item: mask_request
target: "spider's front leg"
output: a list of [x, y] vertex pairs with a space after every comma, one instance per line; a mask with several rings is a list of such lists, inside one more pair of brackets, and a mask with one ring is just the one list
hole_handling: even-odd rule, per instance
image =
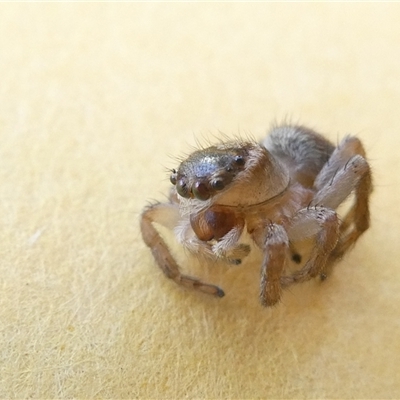
[[224, 297], [224, 292], [217, 286], [205, 283], [196, 278], [181, 274], [178, 265], [172, 256], [167, 245], [153, 224], [155, 222], [169, 228], [175, 226], [180, 217], [178, 205], [171, 203], [157, 203], [146, 208], [141, 217], [141, 230], [144, 242], [150, 248], [157, 263], [167, 277], [173, 280], [177, 283], [188, 288], [195, 289], [213, 295], [220, 297]]
[[283, 226], [271, 223], [264, 228], [259, 228], [253, 231], [252, 237], [255, 242], [263, 251], [263, 258], [261, 270], [260, 295], [260, 301], [263, 306], [272, 306], [279, 302], [282, 290], [281, 281], [281, 277], [285, 267], [287, 253], [289, 246], [289, 242], [287, 234]]

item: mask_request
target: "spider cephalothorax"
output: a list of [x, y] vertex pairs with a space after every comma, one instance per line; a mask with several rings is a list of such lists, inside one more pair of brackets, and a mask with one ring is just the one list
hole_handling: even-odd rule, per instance
[[187, 198], [196, 198], [200, 200], [206, 200], [217, 193], [225, 189], [239, 173], [245, 169], [246, 161], [249, 155], [249, 151], [248, 146], [213, 146], [203, 150], [199, 150], [193, 153], [185, 160], [180, 165], [178, 171], [173, 171], [170, 178], [172, 184], [176, 185], [177, 193], [181, 196]]
[[[250, 251], [250, 247], [239, 242], [244, 229], [248, 232], [256, 245], [261, 248], [264, 254], [261, 270], [260, 298], [263, 305], [270, 306], [279, 301], [283, 287], [318, 276], [325, 278], [336, 260], [346, 252], [369, 226], [369, 212], [368, 201], [371, 190], [371, 178], [370, 171], [361, 142], [355, 137], [347, 136], [336, 148], [322, 136], [307, 128], [296, 126], [281, 126], [273, 129], [262, 144], [238, 141], [224, 143], [195, 151], [181, 163], [177, 170], [172, 170], [170, 178], [173, 187], [169, 203], [157, 203], [146, 208], [141, 217], [141, 229], [145, 243], [150, 247], [157, 262], [165, 274], [179, 284], [222, 297], [224, 293], [221, 289], [181, 273], [166, 244], [153, 225], [155, 221], [174, 229], [179, 242], [194, 253], [200, 253], [208, 257], [224, 259], [237, 265]], [[295, 242], [314, 237], [315, 242], [309, 258], [299, 270], [285, 276], [285, 265]], [[356, 200], [346, 216], [340, 221], [335, 210], [354, 191]]]

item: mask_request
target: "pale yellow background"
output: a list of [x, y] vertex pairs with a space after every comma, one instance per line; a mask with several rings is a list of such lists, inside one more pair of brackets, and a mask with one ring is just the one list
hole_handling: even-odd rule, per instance
[[[400, 56], [400, 4], [222, 3], [8, 4], [0, 4], [0, 398], [334, 398], [400, 398], [400, 244], [399, 240]], [[167, 169], [177, 166], [174, 157], [187, 153], [198, 138], [241, 134], [262, 138], [271, 123], [286, 118], [311, 126], [336, 141], [348, 133], [357, 134], [365, 144], [374, 174], [375, 190], [372, 200], [372, 227], [325, 283], [311, 282], [287, 290], [279, 307], [264, 310], [258, 303], [259, 260], [255, 256], [242, 266], [201, 266], [177, 247], [173, 249], [184, 269], [224, 287], [226, 298], [217, 299], [184, 290], [163, 277], [142, 241], [138, 227], [140, 212], [150, 199], [163, 200], [169, 186]]]

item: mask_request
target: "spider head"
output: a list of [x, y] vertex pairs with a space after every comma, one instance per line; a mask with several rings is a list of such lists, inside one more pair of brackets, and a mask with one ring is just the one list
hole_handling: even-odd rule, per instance
[[243, 143], [239, 145], [236, 143], [223, 144], [196, 151], [180, 164], [178, 170], [172, 170], [170, 178], [171, 183], [175, 185], [177, 193], [181, 196], [188, 199], [196, 199], [204, 201], [225, 190], [235, 179], [240, 173], [246, 169], [249, 156], [249, 144]]

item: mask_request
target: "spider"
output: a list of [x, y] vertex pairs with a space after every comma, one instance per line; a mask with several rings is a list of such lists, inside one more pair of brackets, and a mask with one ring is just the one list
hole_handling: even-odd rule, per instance
[[[177, 170], [172, 169], [170, 179], [172, 186], [168, 202], [153, 204], [145, 208], [141, 216], [141, 230], [144, 242], [150, 248], [157, 263], [166, 276], [182, 286], [220, 297], [224, 296], [224, 291], [217, 286], [203, 282], [197, 278], [182, 274], [166, 243], [153, 223], [157, 223], [174, 230], [177, 240], [192, 253], [203, 255], [210, 259], [222, 259], [231, 264], [240, 264], [250, 251], [250, 246], [240, 242], [243, 231], [247, 233], [263, 253], [259, 295], [262, 306], [272, 306], [279, 302], [283, 289], [295, 283], [302, 282], [318, 276], [323, 280], [329, 275], [333, 266], [370, 226], [369, 197], [372, 190], [370, 167], [365, 158], [365, 151], [359, 139], [353, 136], [346, 136], [336, 147], [321, 135], [303, 126], [284, 125], [272, 128], [268, 136], [260, 143], [237, 140], [221, 143], [195, 151], [182, 162]], [[301, 257], [295, 250], [296, 243], [312, 238], [312, 248], [305, 263], [295, 271], [287, 273], [287, 264], [291, 257], [295, 262], [300, 263]], [[344, 217], [340, 219], [335, 211], [352, 192], [355, 199]]]

